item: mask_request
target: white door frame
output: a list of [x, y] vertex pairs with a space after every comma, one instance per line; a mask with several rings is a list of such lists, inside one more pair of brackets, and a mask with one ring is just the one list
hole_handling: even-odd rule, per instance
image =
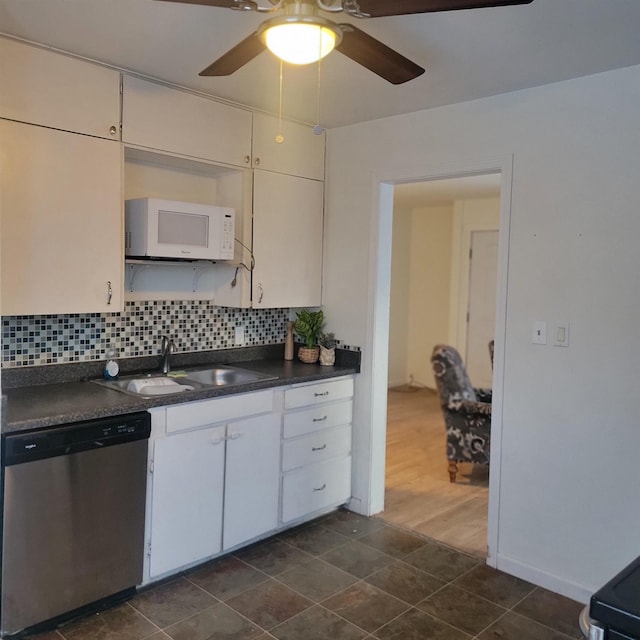
[[504, 346], [506, 327], [507, 291], [511, 209], [511, 195], [513, 155], [453, 163], [449, 166], [429, 168], [409, 175], [372, 176], [372, 210], [370, 236], [369, 293], [367, 315], [368, 322], [365, 348], [371, 355], [371, 392], [365, 410], [370, 416], [369, 450], [359, 452], [360, 461], [368, 460], [368, 469], [362, 469], [367, 475], [369, 490], [366, 505], [354, 505], [358, 511], [372, 514], [381, 512], [384, 508], [387, 376], [388, 364], [389, 314], [393, 207], [393, 188], [395, 184], [462, 177], [490, 173], [501, 173], [501, 180], [498, 281], [496, 303], [496, 324], [492, 414], [492, 433], [488, 525], [488, 564], [495, 567], [497, 561], [501, 458], [504, 365]]

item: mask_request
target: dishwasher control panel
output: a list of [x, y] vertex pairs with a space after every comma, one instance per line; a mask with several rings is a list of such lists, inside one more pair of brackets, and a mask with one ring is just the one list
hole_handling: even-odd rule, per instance
[[150, 414], [146, 412], [138, 412], [131, 414], [69, 424], [33, 431], [4, 435], [3, 466], [24, 463], [58, 455], [65, 455], [148, 438], [150, 434]]

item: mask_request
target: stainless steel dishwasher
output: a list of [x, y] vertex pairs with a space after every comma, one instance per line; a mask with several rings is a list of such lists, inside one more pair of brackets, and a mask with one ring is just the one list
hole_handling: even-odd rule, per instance
[[133, 414], [83, 422], [37, 431], [8, 434], [3, 437], [2, 467], [3, 491], [2, 564], [0, 628], [2, 637], [40, 626], [45, 622], [64, 618], [66, 614], [100, 602], [107, 598], [122, 599], [133, 594], [142, 580], [147, 453], [151, 417], [146, 411]]

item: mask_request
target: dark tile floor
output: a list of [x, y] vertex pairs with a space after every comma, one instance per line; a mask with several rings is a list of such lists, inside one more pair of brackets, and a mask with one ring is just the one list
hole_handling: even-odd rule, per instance
[[373, 518], [365, 518], [342, 510], [316, 521], [201, 566], [181, 576], [144, 591], [124, 605], [64, 625], [56, 631], [37, 636], [38, 640], [362, 640], [564, 640], [581, 638], [577, 619], [582, 605], [485, 566], [481, 561]]

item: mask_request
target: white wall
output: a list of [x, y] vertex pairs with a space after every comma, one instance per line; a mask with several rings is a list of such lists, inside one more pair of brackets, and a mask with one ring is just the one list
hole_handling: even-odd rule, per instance
[[409, 324], [408, 373], [416, 385], [435, 388], [435, 382], [430, 363], [430, 357], [434, 345], [447, 341], [449, 318], [450, 277], [451, 269], [452, 206], [442, 206], [413, 209], [410, 251], [411, 259], [411, 290], [409, 310]]
[[[640, 67], [633, 67], [543, 87], [329, 131], [326, 222], [325, 310], [347, 343], [363, 345], [362, 373], [357, 381], [354, 433], [354, 508], [368, 513], [381, 509], [384, 493], [384, 393], [388, 323], [383, 312], [388, 302], [388, 244], [383, 240], [391, 227], [392, 189], [379, 183], [414, 180], [460, 166], [485, 165], [492, 159], [513, 158], [510, 231], [500, 241], [508, 243], [508, 279], [504, 336], [498, 337], [497, 354], [504, 372], [497, 395], [499, 417], [494, 429], [491, 499], [498, 532], [496, 554], [497, 566], [582, 600], [639, 554], [640, 494], [637, 474], [640, 428], [636, 397], [639, 377], [640, 239], [640, 169], [638, 113], [640, 102]], [[537, 319], [571, 323], [569, 348], [532, 345], [531, 324]], [[501, 472], [493, 482], [496, 462]]]
[[399, 386], [408, 383], [408, 369], [407, 360], [408, 356], [409, 304], [411, 283], [410, 246], [412, 227], [412, 209], [396, 208], [393, 214], [392, 260], [391, 275], [389, 345], [388, 382], [389, 387]]
[[430, 364], [430, 355], [434, 344], [447, 342], [449, 321], [449, 309], [453, 216], [453, 207], [449, 205], [414, 208], [408, 211], [393, 210], [393, 227], [394, 231], [392, 252], [389, 357], [389, 386], [408, 383], [436, 388]]

